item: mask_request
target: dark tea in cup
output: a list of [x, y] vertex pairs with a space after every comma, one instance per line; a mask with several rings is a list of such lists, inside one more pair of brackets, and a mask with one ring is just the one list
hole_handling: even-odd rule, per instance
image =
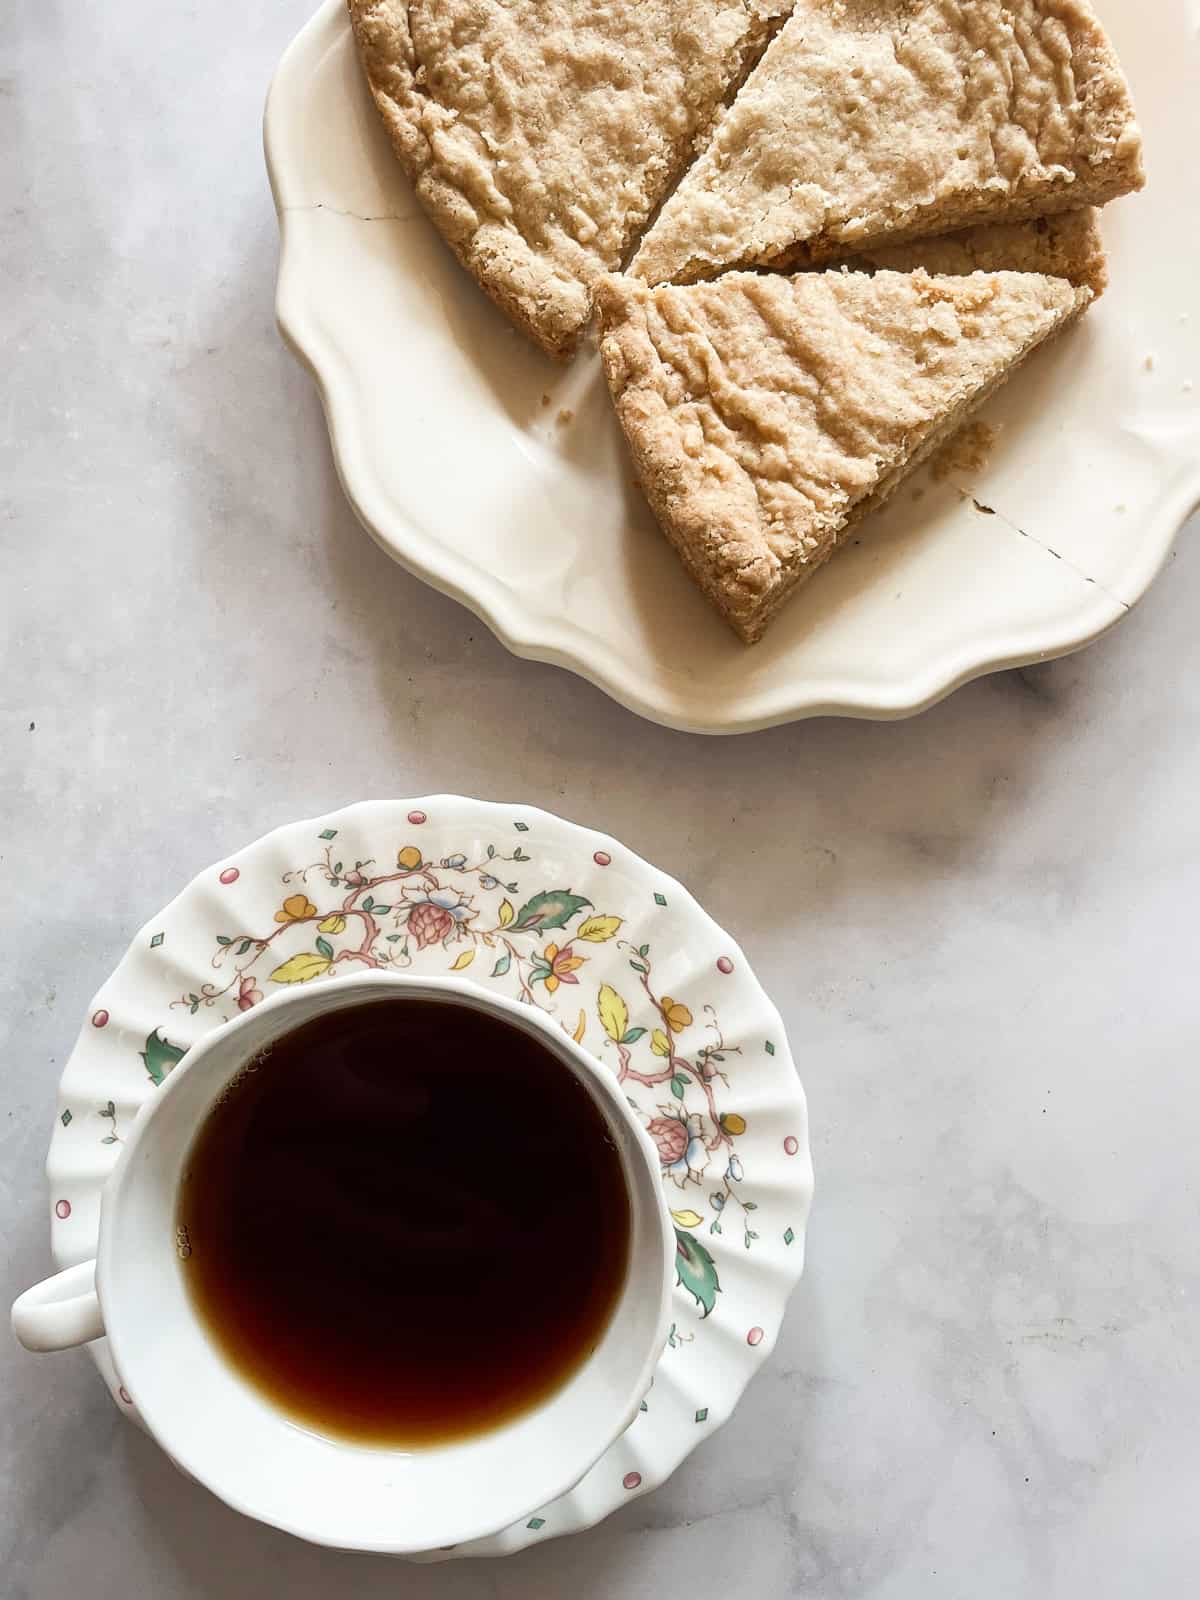
[[274, 1041], [238, 1074], [208, 1114], [191, 1147], [178, 1193], [177, 1234], [189, 1296], [209, 1336], [242, 1377], [303, 1426], [341, 1439], [388, 1447], [435, 1445], [490, 1429], [523, 1414], [559, 1389], [596, 1348], [622, 1291], [630, 1254], [631, 1206], [621, 1159], [604, 1113], [583, 1083], [538, 1039], [498, 1017], [456, 1002], [387, 998], [320, 1015]]

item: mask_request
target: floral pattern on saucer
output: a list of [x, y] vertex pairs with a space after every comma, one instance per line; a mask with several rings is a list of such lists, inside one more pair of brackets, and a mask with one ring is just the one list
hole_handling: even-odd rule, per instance
[[[707, 1430], [728, 1415], [778, 1327], [787, 1294], [800, 1273], [811, 1182], [805, 1110], [780, 1021], [737, 950], [682, 888], [615, 843], [544, 813], [445, 796], [415, 802], [373, 803], [280, 830], [197, 878], [141, 935], [94, 1003], [64, 1075], [50, 1161], [53, 1250], [61, 1266], [95, 1250], [99, 1194], [132, 1117], [197, 1039], [282, 986], [328, 981], [361, 969], [465, 975], [546, 1012], [613, 1071], [657, 1147], [676, 1230], [677, 1314], [654, 1384], [635, 1424], [571, 1493], [511, 1530], [454, 1553], [497, 1553], [596, 1522], [623, 1500], [662, 1481]], [[131, 1410], [102, 1342], [91, 1348], [124, 1409]]]

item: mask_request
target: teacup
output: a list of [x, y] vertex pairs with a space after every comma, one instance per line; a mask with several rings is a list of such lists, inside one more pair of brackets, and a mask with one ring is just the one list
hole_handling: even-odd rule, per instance
[[[97, 1258], [51, 1277], [16, 1300], [12, 1315], [17, 1338], [30, 1350], [60, 1350], [107, 1335], [115, 1367], [149, 1431], [179, 1467], [245, 1515], [325, 1546], [401, 1555], [439, 1549], [493, 1534], [570, 1490], [637, 1416], [667, 1335], [675, 1244], [660, 1180], [658, 1155], [612, 1075], [540, 1010], [498, 996], [466, 980], [372, 973], [274, 996], [196, 1043], [138, 1115], [103, 1193]], [[247, 1064], [283, 1035], [319, 1016], [376, 1001], [406, 998], [479, 1010], [534, 1036], [588, 1092], [618, 1153], [630, 1203], [629, 1263], [618, 1299], [595, 1348], [561, 1387], [538, 1406], [489, 1431], [416, 1450], [366, 1446], [308, 1430], [244, 1379], [220, 1352], [188, 1297], [175, 1229], [177, 1197], [188, 1152], [209, 1111]], [[481, 1313], [481, 1341], [486, 1344], [486, 1310]]]

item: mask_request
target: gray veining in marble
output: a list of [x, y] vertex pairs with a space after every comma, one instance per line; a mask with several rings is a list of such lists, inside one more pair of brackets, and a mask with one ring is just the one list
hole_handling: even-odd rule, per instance
[[415, 1595], [435, 1600], [704, 1596], [1101, 1600], [1199, 1590], [1200, 1356], [1198, 950], [1194, 919], [1200, 895], [1200, 553], [1187, 535], [1154, 593], [1116, 633], [1078, 658], [978, 683], [918, 720], [893, 726], [825, 722], [717, 743], [646, 726], [564, 672], [512, 660], [467, 613], [400, 572], [360, 533], [337, 488], [315, 389], [281, 346], [271, 320], [277, 235], [258, 147], [262, 95], [276, 58], [306, 15], [303, 0], [179, 7], [131, 0], [120, 6], [10, 5], [0, 19], [3, 392], [0, 510], [4, 555], [0, 1190], [5, 1298], [49, 1268], [41, 1171], [56, 1079], [88, 998], [144, 917], [210, 860], [280, 822], [366, 796], [448, 789], [532, 801], [612, 831], [690, 885], [744, 944], [783, 1007], [810, 1097], [819, 1180], [808, 1271], [775, 1355], [734, 1418], [658, 1493], [630, 1504], [599, 1529], [504, 1562], [421, 1570], [318, 1552], [242, 1521], [185, 1480], [115, 1414], [83, 1353], [38, 1361], [0, 1338], [0, 1588], [7, 1600], [96, 1600]]

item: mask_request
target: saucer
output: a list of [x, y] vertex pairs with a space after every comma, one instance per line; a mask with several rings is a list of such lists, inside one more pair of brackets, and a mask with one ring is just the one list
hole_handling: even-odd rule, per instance
[[[616, 1074], [658, 1149], [676, 1233], [674, 1319], [666, 1348], [637, 1420], [570, 1493], [496, 1535], [429, 1556], [502, 1554], [595, 1524], [632, 1497], [656, 1487], [727, 1418], [776, 1339], [789, 1293], [801, 1274], [812, 1179], [805, 1102], [780, 1019], [738, 948], [683, 887], [614, 840], [533, 808], [438, 795], [417, 800], [369, 802], [278, 829], [203, 872], [143, 928], [94, 1000], [63, 1074], [48, 1161], [52, 1252], [59, 1268], [90, 1258], [97, 1246], [101, 1190], [137, 1112], [196, 1040], [284, 987], [373, 970], [435, 974], [460, 973], [547, 1013]], [[102, 1339], [89, 1347], [120, 1409], [138, 1420]]]

